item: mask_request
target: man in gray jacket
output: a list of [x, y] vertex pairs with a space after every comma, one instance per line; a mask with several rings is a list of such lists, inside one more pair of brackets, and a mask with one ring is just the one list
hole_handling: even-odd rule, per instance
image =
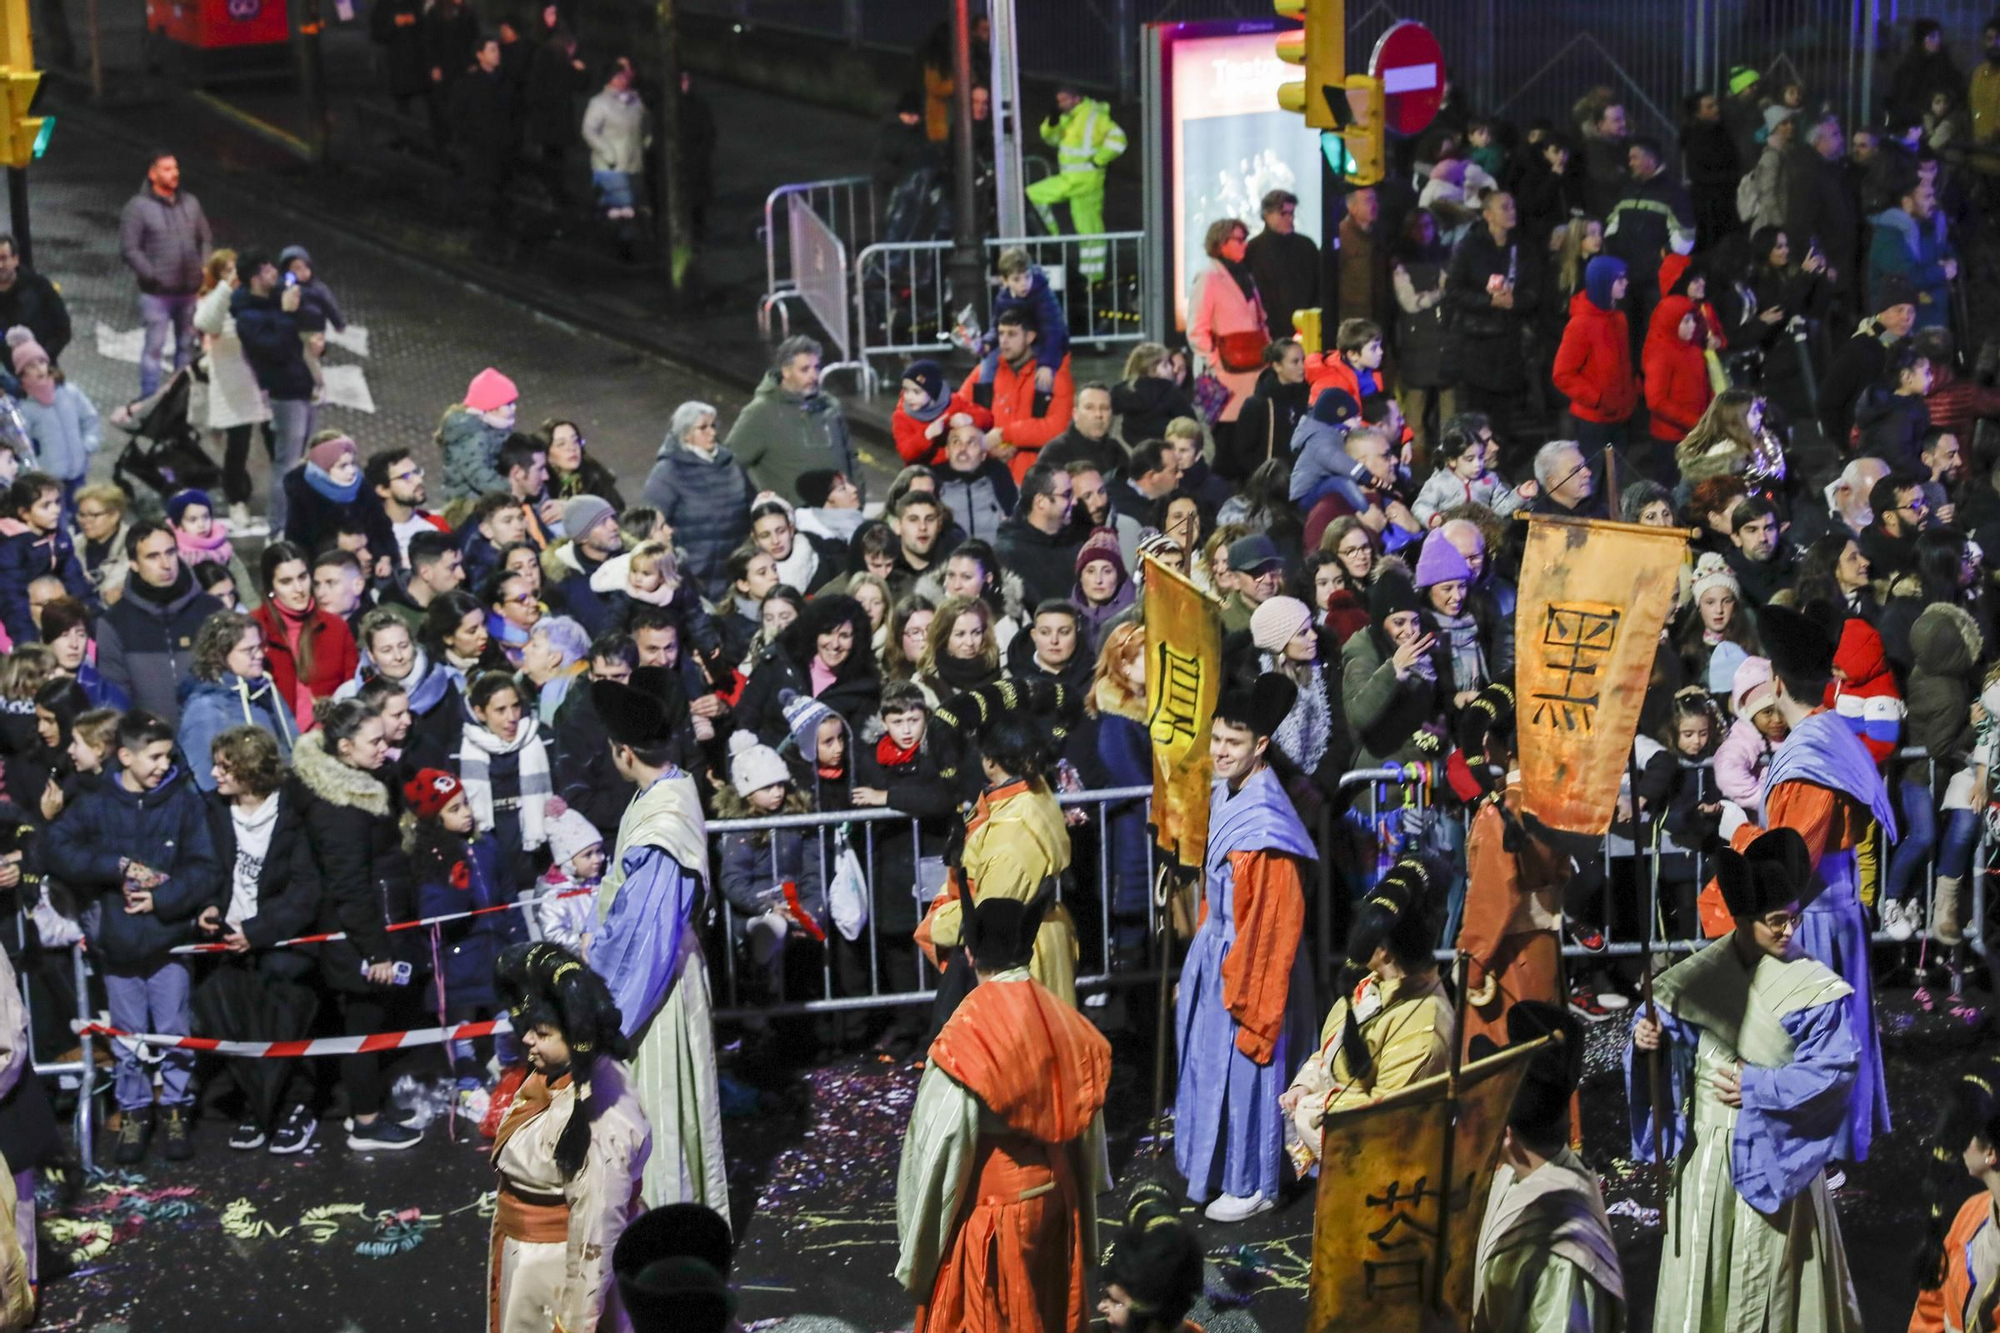
[[195, 352], [193, 317], [204, 264], [212, 248], [212, 233], [197, 198], [181, 189], [177, 158], [170, 152], [156, 151], [152, 156], [144, 186], [126, 203], [121, 217], [120, 244], [124, 261], [136, 274], [144, 336], [140, 367], [141, 397], [153, 395], [162, 380], [161, 359], [170, 323], [175, 335], [175, 371], [192, 362]]
[[180, 558], [174, 532], [163, 523], [144, 519], [135, 524], [126, 542], [131, 566], [123, 595], [99, 618], [96, 628], [99, 673], [126, 693], [134, 707], [162, 718], [170, 726], [178, 726], [181, 688], [192, 680], [194, 639], [203, 621], [223, 610], [221, 603], [204, 591]]
[[799, 474], [818, 469], [834, 469], [862, 486], [862, 479], [840, 403], [820, 389], [822, 346], [809, 336], [795, 335], [778, 344], [773, 365], [734, 424], [725, 443], [759, 488], [787, 498], [794, 497]]

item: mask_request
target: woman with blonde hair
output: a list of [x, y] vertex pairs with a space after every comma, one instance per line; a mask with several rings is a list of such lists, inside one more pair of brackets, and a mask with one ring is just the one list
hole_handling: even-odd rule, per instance
[[933, 618], [914, 677], [934, 707], [952, 698], [996, 681], [1000, 675], [1000, 655], [989, 606], [977, 596], [946, 597]]
[[1133, 442], [1165, 437], [1167, 425], [1176, 418], [1196, 415], [1194, 408], [1175, 376], [1172, 351], [1160, 342], [1141, 342], [1128, 355], [1120, 383], [1112, 389], [1113, 411], [1118, 420], [1113, 431], [1118, 438]]
[[[1090, 775], [1091, 785], [1102, 790], [1142, 786], [1152, 782], [1152, 746], [1146, 723], [1146, 633], [1143, 623], [1129, 622], [1114, 626], [1104, 638], [1085, 709], [1096, 721], [1096, 772]], [[1107, 806], [1104, 833], [1112, 850], [1110, 897], [1114, 970], [1143, 966], [1147, 932], [1150, 877], [1144, 799]]]
[[883, 682], [913, 679], [928, 641], [929, 629], [935, 618], [936, 604], [923, 594], [911, 593], [894, 602], [887, 622], [883, 645], [877, 652]]
[[1691, 486], [1715, 477], [1757, 471], [1769, 463], [1768, 455], [1776, 444], [1763, 425], [1765, 408], [1763, 398], [1749, 389], [1730, 388], [1715, 396], [1693, 429], [1676, 445], [1675, 458], [1682, 481]]
[[1228, 570], [1228, 548], [1235, 541], [1252, 534], [1252, 529], [1247, 524], [1234, 523], [1217, 526], [1201, 544], [1199, 557], [1190, 571], [1190, 578], [1196, 585], [1217, 598], [1226, 598], [1234, 587], [1234, 575]]
[[251, 516], [248, 506], [253, 490], [247, 467], [253, 426], [270, 422], [272, 413], [245, 355], [229, 306], [239, 282], [234, 250], [218, 248], [207, 261], [192, 323], [202, 333], [208, 370], [206, 429], [224, 437], [224, 495], [229, 506], [228, 519], [232, 532], [243, 537], [268, 534], [268, 524]]

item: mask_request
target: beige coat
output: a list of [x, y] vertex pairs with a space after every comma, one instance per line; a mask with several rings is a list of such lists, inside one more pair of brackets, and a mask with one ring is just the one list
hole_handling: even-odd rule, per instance
[[247, 361], [229, 306], [235, 287], [220, 284], [197, 302], [194, 325], [204, 336], [210, 372], [207, 395], [206, 429], [224, 430], [239, 426], [270, 421], [271, 411]]

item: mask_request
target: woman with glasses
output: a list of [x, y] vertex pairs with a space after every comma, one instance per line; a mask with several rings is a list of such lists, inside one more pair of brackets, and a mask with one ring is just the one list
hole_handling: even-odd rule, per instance
[[[1635, 1157], [1651, 1160], [1657, 1147], [1679, 1159], [1664, 1214], [1667, 1231], [1653, 1322], [1659, 1328], [1811, 1327], [1831, 1333], [1859, 1333], [1863, 1326], [1831, 1197], [1830, 1165], [1846, 1152], [1840, 1134], [1847, 1093], [1866, 1082], [1854, 1072], [1874, 1034], [1857, 1032], [1853, 987], [1835, 971], [1799, 951], [1817, 879], [1806, 842], [1794, 829], [1778, 828], [1718, 854], [1718, 880], [1731, 932], [1654, 980], [1654, 1006], [1636, 1021], [1626, 1065]], [[1651, 1081], [1674, 1069], [1672, 1093]], [[1663, 1107], [1671, 1120], [1654, 1123], [1654, 1107]]]
[[1348, 638], [1370, 625], [1369, 590], [1378, 569], [1379, 548], [1375, 537], [1357, 516], [1348, 515], [1333, 521], [1322, 536], [1319, 553], [1308, 560], [1305, 575], [1314, 581], [1303, 599], [1321, 611], [1322, 623], [1339, 645], [1344, 646]]
[[615, 477], [607, 467], [585, 452], [585, 438], [578, 424], [566, 420], [552, 419], [544, 422], [538, 434], [547, 445], [548, 493], [554, 499], [567, 499], [580, 494], [596, 495], [611, 504], [615, 511], [622, 512], [627, 506], [616, 485]]
[[263, 628], [250, 616], [224, 611], [205, 620], [195, 639], [193, 678], [179, 722], [178, 739], [198, 788], [212, 792], [216, 783], [210, 762], [212, 741], [231, 727], [257, 726], [273, 735], [281, 758], [288, 760], [298, 733], [298, 725], [267, 671]]

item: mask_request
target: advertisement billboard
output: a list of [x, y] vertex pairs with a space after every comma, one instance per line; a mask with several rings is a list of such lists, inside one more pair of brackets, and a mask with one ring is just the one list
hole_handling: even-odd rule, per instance
[[1306, 129], [1301, 116], [1279, 109], [1276, 89], [1299, 76], [1298, 69], [1277, 59], [1274, 24], [1266, 20], [1239, 24], [1165, 24], [1156, 26], [1165, 96], [1158, 105], [1165, 120], [1165, 175], [1172, 258], [1170, 278], [1175, 329], [1185, 329], [1192, 283], [1208, 262], [1202, 242], [1209, 223], [1228, 216], [1242, 219], [1254, 236], [1261, 227], [1258, 202], [1270, 189], [1287, 189], [1298, 197], [1297, 223], [1308, 235], [1317, 232], [1321, 215], [1322, 175], [1318, 132]]

